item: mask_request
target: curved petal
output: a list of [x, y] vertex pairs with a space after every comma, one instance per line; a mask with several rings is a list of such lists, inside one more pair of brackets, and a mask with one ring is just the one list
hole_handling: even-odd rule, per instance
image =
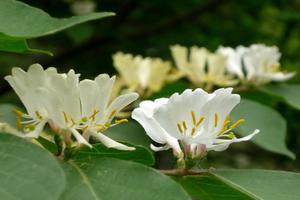
[[92, 148], [92, 145], [88, 143], [84, 137], [75, 129], [73, 128], [68, 129], [70, 130], [73, 135], [76, 139], [79, 144], [83, 144], [91, 148]]
[[217, 143], [207, 147], [208, 150], [221, 151], [223, 151], [227, 149], [231, 143], [234, 143], [246, 141], [250, 140], [250, 139], [260, 132], [260, 130], [256, 129], [253, 133], [241, 138], [225, 139], [217, 139], [216, 138], [215, 143]]
[[103, 123], [105, 121], [110, 121], [114, 118], [115, 114], [116, 114], [120, 111], [125, 107], [137, 99], [140, 96], [136, 93], [129, 93], [117, 97], [110, 105], [105, 112], [105, 117], [99, 121], [101, 122], [99, 123]]
[[125, 145], [115, 141], [101, 133], [98, 133], [92, 132], [91, 135], [92, 136], [94, 137], [107, 147], [110, 148], [112, 148], [120, 150], [131, 151], [135, 150], [135, 148], [133, 147], [129, 147]]

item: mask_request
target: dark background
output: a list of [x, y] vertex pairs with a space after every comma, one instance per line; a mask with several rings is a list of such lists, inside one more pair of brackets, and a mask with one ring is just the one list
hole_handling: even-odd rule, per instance
[[[300, 57], [300, 0], [267, 0], [263, 1], [247, 0], [242, 1], [224, 0], [174, 0], [170, 1], [156, 0], [95, 0], [97, 7], [95, 11], [114, 11], [117, 16], [83, 24], [53, 35], [28, 41], [30, 46], [36, 48], [50, 50], [54, 53], [54, 56], [4, 53], [0, 52], [0, 73], [1, 77], [10, 73], [11, 67], [16, 66], [26, 68], [33, 63], [40, 63], [45, 67], [56, 66], [60, 72], [64, 72], [71, 68], [81, 73], [83, 78], [92, 78], [101, 73], [105, 72], [111, 74], [115, 73], [112, 64], [111, 55], [117, 51], [122, 51], [134, 54], [140, 54], [144, 56], [161, 57], [165, 59], [170, 59], [169, 46], [175, 44], [204, 46], [213, 51], [220, 45], [226, 46], [249, 45], [253, 43], [264, 43], [270, 45], [277, 45], [282, 53], [281, 63], [284, 68], [290, 71], [299, 71]], [[250, 143], [234, 144], [227, 153], [210, 153], [203, 166], [249, 168], [247, 167], [274, 169], [296, 170], [300, 168], [300, 162], [291, 160], [283, 156], [269, 153]], [[265, 96], [258, 92], [254, 92], [248, 96], [276, 108], [286, 119], [288, 123], [288, 135], [287, 142], [288, 146], [296, 155], [300, 155], [300, 139], [299, 135], [300, 125], [300, 117], [299, 112], [292, 109], [284, 104]], [[70, 8], [73, 0], [23, 0], [23, 2], [42, 9], [55, 17], [67, 17], [74, 15]], [[0, 102], [21, 104], [5, 81], [0, 79]], [[299, 82], [299, 72], [292, 82]]]

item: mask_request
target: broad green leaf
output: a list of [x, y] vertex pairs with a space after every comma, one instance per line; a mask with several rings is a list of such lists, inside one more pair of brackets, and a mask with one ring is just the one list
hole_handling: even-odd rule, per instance
[[60, 200], [109, 200], [131, 200], [135, 199], [146, 200], [191, 200], [181, 186], [170, 178], [150, 168], [138, 163], [110, 158], [93, 158], [84, 162], [69, 161], [69, 162], [63, 165], [67, 178], [68, 185]]
[[268, 94], [280, 97], [288, 104], [293, 107], [299, 110], [300, 110], [300, 85], [298, 84], [287, 84], [281, 83], [283, 84], [270, 84], [260, 89], [264, 92], [268, 93]]
[[35, 49], [30, 48], [27, 43], [26, 39], [18, 38], [7, 36], [4, 35], [0, 33], [0, 51], [4, 51], [18, 53], [42, 53], [47, 54], [52, 56], [54, 54], [50, 53], [52, 52]]
[[285, 155], [295, 160], [295, 155], [287, 148], [285, 143], [286, 135], [286, 122], [284, 118], [276, 111], [266, 106], [256, 102], [250, 100], [242, 99], [241, 103], [235, 108], [232, 114], [232, 119], [237, 120], [241, 118], [245, 119], [245, 123], [241, 124], [237, 129], [237, 133], [242, 136], [245, 136], [251, 133], [256, 129], [260, 129], [260, 133], [259, 133], [251, 139], [254, 143], [263, 148], [269, 151], [280, 154]]
[[0, 107], [0, 121], [3, 122], [7, 123], [13, 127], [17, 128], [17, 119], [16, 115], [13, 111], [14, 109], [18, 109], [19, 110], [16, 106], [9, 104], [1, 104]]
[[61, 167], [55, 158], [48, 152], [40, 147], [25, 140], [14, 136], [3, 133], [0, 133], [0, 158], [1, 162], [0, 167], [0, 195], [1, 199], [10, 200], [39, 200], [37, 199], [49, 200], [58, 199], [65, 187], [66, 181], [64, 173]]
[[124, 151], [111, 148], [108, 148], [103, 145], [101, 143], [93, 145], [93, 148], [85, 147], [82, 149], [76, 152], [73, 158], [73, 159], [78, 160], [85, 159], [89, 157], [98, 157], [96, 158], [108, 157], [117, 158], [117, 159], [134, 161], [143, 164], [151, 166], [154, 165], [155, 160], [153, 155], [151, 151], [141, 146], [132, 145], [130, 144], [126, 144], [126, 145], [135, 147], [136, 149], [133, 151]]
[[32, 7], [22, 2], [14, 0], [1, 0], [0, 3], [0, 50], [5, 51], [20, 53], [26, 53], [30, 52], [52, 54], [47, 51], [38, 50], [29, 48], [27, 44], [26, 39], [34, 38], [52, 34], [59, 31], [63, 30], [81, 23], [106, 17], [112, 16], [115, 14], [111, 12], [106, 12], [92, 13], [87, 15], [79, 16], [75, 16], [68, 18], [61, 18], [61, 19], [52, 17], [45, 12], [37, 8]]
[[131, 120], [127, 123], [121, 124], [119, 125], [108, 129], [105, 133], [106, 134], [110, 137], [118, 141], [126, 142], [132, 144], [137, 145], [141, 145], [145, 147], [149, 148], [151, 141], [149, 137], [146, 134], [143, 128], [134, 120]]
[[229, 185], [217, 178], [213, 175], [209, 173], [203, 173], [202, 175], [196, 176], [192, 176], [174, 177], [175, 180], [179, 182], [194, 200], [254, 200], [254, 198], [249, 197], [245, 192], [241, 191], [236, 188]]
[[296, 173], [279, 171], [257, 170], [217, 170], [211, 172], [203, 173], [203, 175], [198, 175], [179, 177], [174, 177], [175, 180], [179, 182], [194, 199], [201, 200], [273, 200], [298, 200], [300, 195], [300, 174]]

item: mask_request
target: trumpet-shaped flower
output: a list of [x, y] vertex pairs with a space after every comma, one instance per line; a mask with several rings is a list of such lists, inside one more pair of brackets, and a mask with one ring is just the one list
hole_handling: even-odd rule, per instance
[[79, 75], [72, 70], [65, 74], [58, 74], [54, 68], [49, 68], [45, 70], [39, 65], [31, 65], [27, 73], [19, 68], [13, 68], [13, 76], [7, 76], [6, 78], [15, 90], [26, 107], [28, 114], [22, 114], [22, 117], [33, 119], [23, 122], [31, 126], [33, 130], [24, 136], [31, 137], [38, 137], [42, 130], [44, 125], [48, 122], [50, 126], [58, 132], [64, 135], [66, 140], [71, 141], [70, 132], [74, 136], [79, 144], [84, 144], [91, 147], [88, 141], [91, 135], [108, 147], [124, 150], [133, 150], [134, 148], [126, 146], [111, 139], [102, 133], [111, 126], [126, 121], [125, 119], [111, 123], [117, 113], [126, 106], [138, 98], [137, 93], [131, 93], [119, 96], [109, 104], [109, 100], [111, 95], [115, 77], [110, 78], [107, 74], [101, 74], [93, 80], [83, 80], [79, 82]]
[[188, 48], [179, 45], [171, 46], [171, 52], [174, 59], [177, 67], [182, 76], [186, 76], [194, 85], [199, 86], [203, 86], [204, 84], [212, 86], [214, 85], [223, 86], [231, 86], [237, 84], [237, 80], [235, 80], [233, 76], [229, 74], [226, 68], [226, 57], [221, 54], [217, 53], [213, 53], [209, 52], [206, 48], [200, 48], [196, 46], [191, 47], [189, 51]]
[[263, 84], [267, 83], [271, 81], [284, 81], [292, 78], [295, 74], [294, 72], [290, 73], [281, 72], [279, 60], [281, 56], [280, 52], [276, 46], [268, 46], [261, 44], [254, 44], [249, 47], [240, 46], [235, 49], [228, 47], [220, 47], [217, 51], [227, 57], [227, 67], [229, 71], [237, 75], [241, 80], [257, 85]]
[[119, 52], [113, 55], [113, 62], [115, 67], [120, 74], [126, 85], [129, 89], [133, 91], [137, 91], [141, 94], [148, 96], [155, 92], [159, 91], [162, 87], [167, 78], [169, 72], [171, 68], [171, 64], [169, 62], [161, 60], [160, 58], [150, 58], [148, 57], [144, 58], [140, 56], [133, 56], [130, 54], [126, 54]]
[[144, 128], [149, 137], [157, 143], [163, 144], [163, 147], [150, 146], [154, 151], [163, 150], [171, 147], [176, 155], [179, 159], [185, 152], [185, 157], [200, 158], [207, 154], [205, 153], [210, 150], [221, 151], [226, 150], [231, 143], [246, 141], [250, 139], [260, 131], [256, 130], [251, 134], [242, 138], [236, 138], [235, 134], [231, 131], [243, 121], [243, 119], [231, 123], [229, 116], [231, 111], [240, 101], [240, 96], [237, 94], [232, 94], [232, 88], [222, 88], [211, 93], [207, 93], [201, 89], [192, 90], [188, 89], [181, 94], [175, 93], [169, 99], [164, 98], [153, 101], [145, 101], [141, 102], [140, 106], [133, 111], [132, 118], [138, 121]]

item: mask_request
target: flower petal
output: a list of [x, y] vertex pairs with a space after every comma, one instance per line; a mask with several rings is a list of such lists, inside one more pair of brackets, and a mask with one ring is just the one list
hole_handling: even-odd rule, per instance
[[120, 150], [131, 151], [135, 150], [135, 147], [129, 147], [125, 145], [115, 141], [101, 133], [96, 133], [92, 132], [91, 135], [97, 139], [107, 147], [110, 148], [112, 148]]

